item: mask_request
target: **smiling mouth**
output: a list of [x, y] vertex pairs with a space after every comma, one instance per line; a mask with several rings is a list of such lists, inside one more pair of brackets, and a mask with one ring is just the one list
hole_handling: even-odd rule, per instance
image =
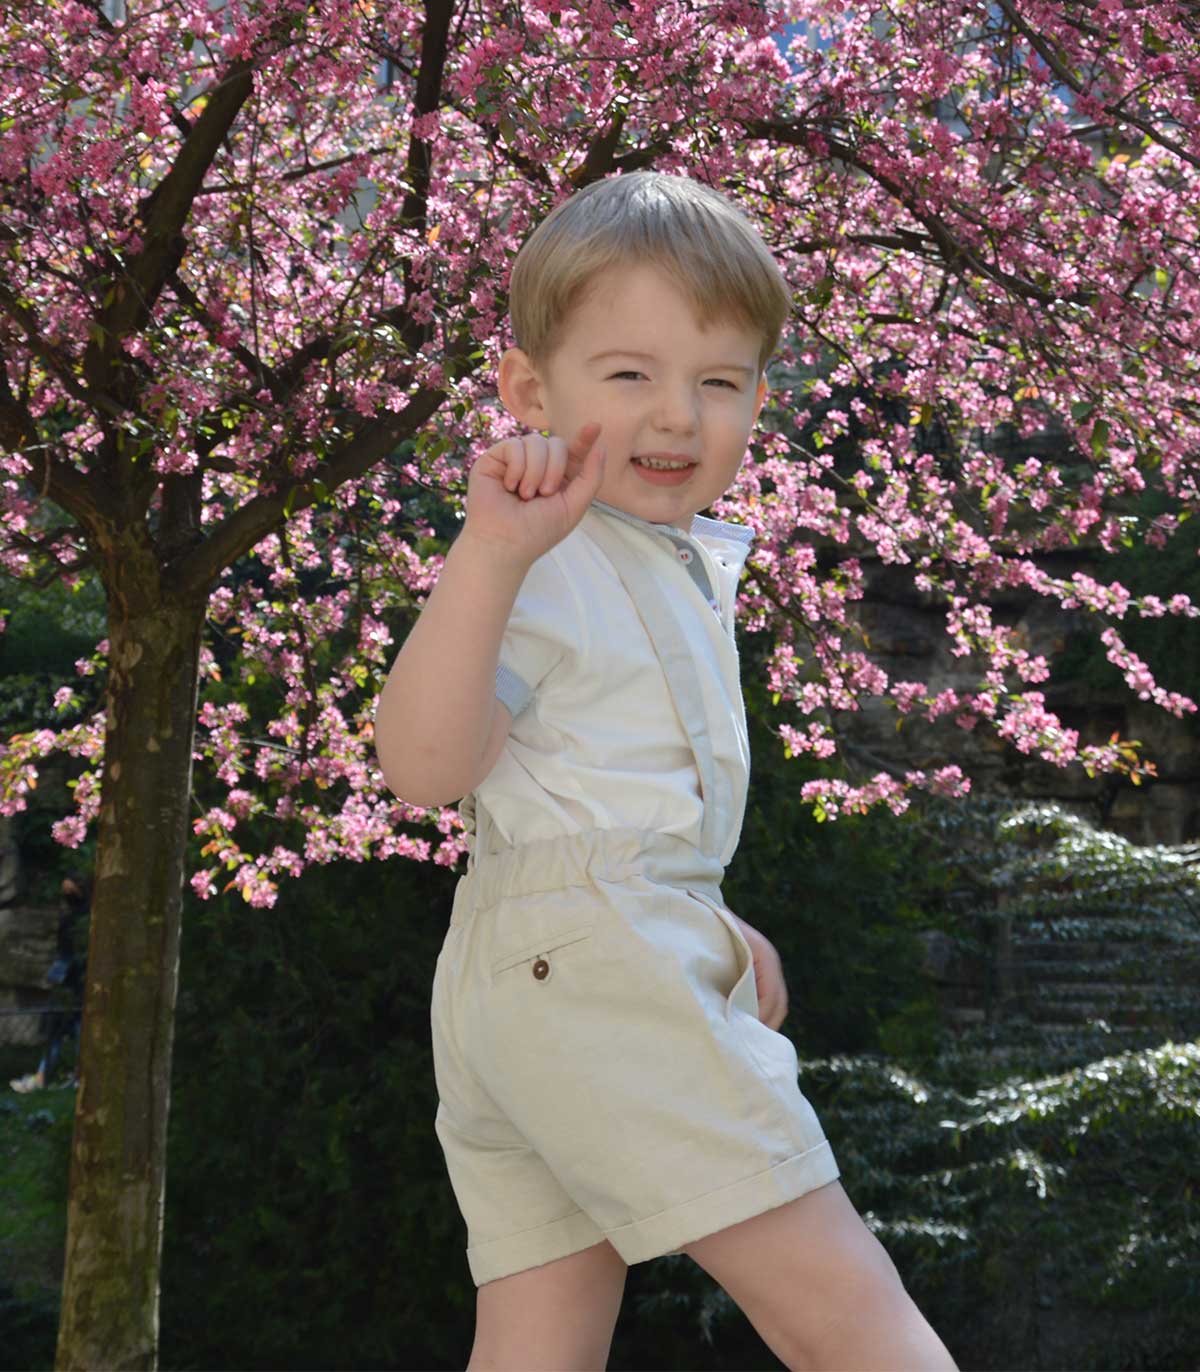
[[691, 460], [685, 460], [663, 459], [637, 456], [631, 459], [636, 464], [650, 470], [685, 470], [698, 464]]

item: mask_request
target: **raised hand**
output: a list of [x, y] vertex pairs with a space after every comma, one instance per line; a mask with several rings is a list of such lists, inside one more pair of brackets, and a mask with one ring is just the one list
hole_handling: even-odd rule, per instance
[[487, 449], [475, 462], [468, 475], [465, 533], [529, 564], [567, 536], [579, 523], [599, 488], [604, 474], [605, 450], [599, 423], [589, 423], [579, 430], [572, 444], [554, 434], [547, 438], [535, 432], [504, 440]]

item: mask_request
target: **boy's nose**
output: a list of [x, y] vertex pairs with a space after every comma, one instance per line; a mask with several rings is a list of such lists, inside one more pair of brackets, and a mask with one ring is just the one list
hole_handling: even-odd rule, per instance
[[655, 419], [658, 428], [669, 432], [691, 432], [696, 428], [698, 420], [695, 400], [690, 394], [672, 393], [661, 396], [656, 410]]

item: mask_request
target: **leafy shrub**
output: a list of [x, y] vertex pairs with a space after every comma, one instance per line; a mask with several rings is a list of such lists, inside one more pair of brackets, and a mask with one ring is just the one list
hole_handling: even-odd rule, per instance
[[[1200, 1224], [1196, 1164], [1200, 1139], [1200, 1045], [1170, 1042], [1107, 1056], [1065, 1072], [1027, 1080], [1018, 1075], [966, 1092], [941, 1082], [937, 1066], [920, 1078], [886, 1059], [862, 1055], [803, 1062], [802, 1081], [836, 1147], [846, 1191], [895, 1259], [925, 1313], [965, 1366], [980, 1368], [1191, 1368], [1200, 1349]], [[987, 1075], [987, 1035], [976, 1046], [976, 1078]], [[953, 1075], [961, 1081], [964, 1047], [960, 1043]], [[1116, 1351], [1113, 1330], [1122, 1329], [1126, 1342]]]
[[0, 1372], [36, 1372], [53, 1367], [58, 1321], [58, 1302], [47, 1295], [17, 1293], [9, 1282], [0, 1279], [0, 1327], [5, 1333], [0, 1342]]

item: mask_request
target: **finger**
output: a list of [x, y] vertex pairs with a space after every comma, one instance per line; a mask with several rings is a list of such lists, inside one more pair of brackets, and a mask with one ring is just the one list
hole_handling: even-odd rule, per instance
[[524, 473], [525, 467], [525, 456], [524, 445], [518, 437], [503, 441], [494, 451], [504, 464], [503, 486], [510, 492], [515, 492]]
[[525, 458], [525, 467], [518, 492], [523, 500], [530, 500], [536, 495], [545, 471], [548, 447], [547, 439], [541, 434], [531, 433], [524, 436], [523, 442]]
[[563, 494], [572, 518], [578, 522], [598, 491], [604, 475], [606, 456], [606, 447], [600, 433], [599, 426], [587, 426], [596, 429], [594, 438], [581, 466], [569, 482]]
[[546, 496], [554, 493], [561, 485], [567, 464], [567, 445], [561, 437], [552, 434], [548, 442], [547, 464], [539, 491], [541, 495]]
[[590, 422], [582, 427], [577, 433], [573, 441], [567, 449], [569, 467], [574, 469], [582, 465], [589, 453], [593, 449], [602, 427], [598, 422]]

